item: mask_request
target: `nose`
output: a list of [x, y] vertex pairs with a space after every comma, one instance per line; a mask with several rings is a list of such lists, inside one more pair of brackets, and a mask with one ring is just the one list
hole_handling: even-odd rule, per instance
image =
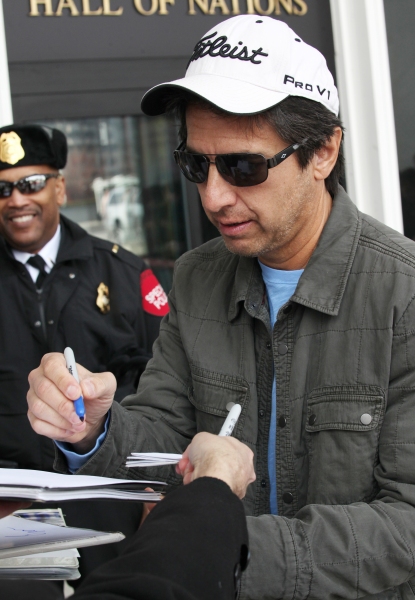
[[23, 194], [15, 187], [14, 187], [10, 196], [4, 200], [7, 202], [8, 206], [20, 207], [25, 206], [28, 202], [28, 196]]
[[225, 181], [218, 171], [214, 162], [211, 161], [209, 167], [207, 182], [198, 185], [199, 194], [200, 194], [203, 206], [206, 212], [214, 214], [229, 206], [234, 206], [236, 203], [238, 198], [237, 193], [237, 188]]

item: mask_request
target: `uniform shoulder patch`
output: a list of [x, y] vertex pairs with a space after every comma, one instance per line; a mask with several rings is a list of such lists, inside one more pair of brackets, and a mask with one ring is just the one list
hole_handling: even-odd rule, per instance
[[169, 312], [168, 301], [167, 296], [151, 269], [147, 269], [140, 274], [140, 283], [142, 299], [142, 304], [144, 311], [152, 315], [161, 317], [165, 315]]

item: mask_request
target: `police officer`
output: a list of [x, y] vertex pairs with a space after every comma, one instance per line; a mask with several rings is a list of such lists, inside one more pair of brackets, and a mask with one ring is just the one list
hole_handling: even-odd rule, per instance
[[[157, 336], [161, 318], [168, 310], [167, 299], [156, 278], [144, 261], [115, 244], [93, 237], [76, 224], [60, 214], [59, 208], [66, 201], [65, 181], [60, 171], [67, 162], [67, 143], [64, 134], [58, 130], [42, 126], [14, 124], [0, 129], [0, 403], [0, 466], [53, 470], [54, 445], [49, 439], [34, 434], [27, 419], [27, 376], [45, 353], [71, 346], [78, 361], [93, 371], [113, 371], [121, 388], [119, 398], [134, 391], [139, 376], [150, 356], [153, 342]], [[124, 506], [103, 503], [73, 515], [73, 505], [65, 507], [68, 524], [81, 526], [86, 520], [92, 528], [91, 515], [96, 516], [95, 527], [130, 532], [136, 529], [140, 516], [140, 505], [128, 508]], [[116, 545], [94, 550], [93, 566], [112, 555]], [[105, 516], [105, 522], [98, 518], [98, 513]]]

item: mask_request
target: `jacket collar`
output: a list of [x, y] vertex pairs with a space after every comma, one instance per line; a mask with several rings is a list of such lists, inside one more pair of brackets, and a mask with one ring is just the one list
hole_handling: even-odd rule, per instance
[[[312, 255], [300, 279], [292, 300], [298, 303], [326, 314], [336, 316], [338, 313], [356, 251], [361, 229], [361, 218], [358, 210], [341, 186], [333, 201], [333, 207], [328, 220], [324, 228], [317, 246]], [[239, 303], [243, 301], [246, 309], [251, 316], [256, 316], [264, 302], [264, 286], [259, 265], [256, 259], [240, 257], [235, 275], [235, 279], [228, 314], [229, 320], [233, 320], [237, 315], [239, 310]]]
[[71, 260], [89, 260], [93, 255], [93, 246], [91, 238], [84, 229], [61, 214], [60, 219], [62, 230], [62, 238], [56, 262], [59, 263], [65, 262]]

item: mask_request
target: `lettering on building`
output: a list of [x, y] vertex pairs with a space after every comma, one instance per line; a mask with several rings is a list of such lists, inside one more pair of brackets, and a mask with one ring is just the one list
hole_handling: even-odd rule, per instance
[[276, 15], [284, 14], [299, 16], [304, 16], [308, 11], [306, 0], [177, 0], [150, 0], [29, 0], [29, 16], [34, 17], [44, 16], [49, 17], [59, 17], [66, 15], [75, 17], [80, 16], [122, 16], [124, 12], [124, 6], [127, 1], [132, 3], [138, 13], [143, 16], [162, 15], [168, 15], [172, 7], [178, 7], [182, 2], [187, 4], [187, 15], [216, 15], [232, 16], [243, 14]]

